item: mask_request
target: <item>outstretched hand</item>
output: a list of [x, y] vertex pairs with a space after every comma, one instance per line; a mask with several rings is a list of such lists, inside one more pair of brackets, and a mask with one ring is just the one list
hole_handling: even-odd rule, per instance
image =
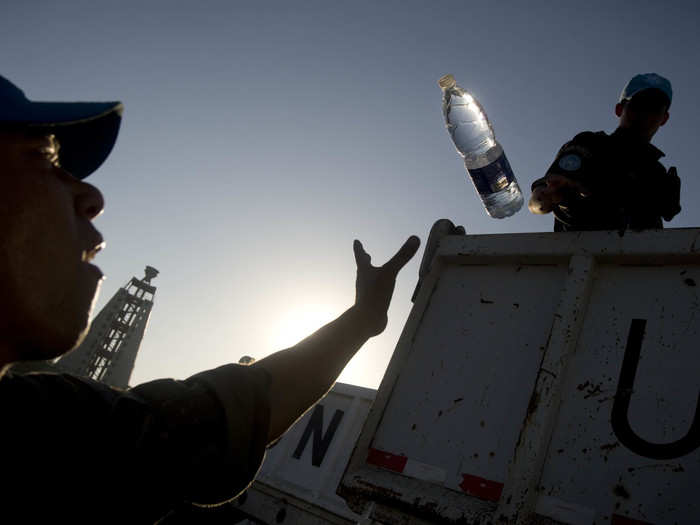
[[577, 194], [581, 197], [586, 197], [590, 196], [591, 192], [588, 188], [581, 183], [568, 177], [556, 174], [546, 176], [547, 189], [553, 204], [560, 204], [573, 194]]
[[528, 206], [531, 212], [537, 214], [545, 214], [551, 212], [555, 205], [564, 204], [574, 195], [584, 198], [591, 196], [591, 191], [581, 183], [568, 177], [557, 174], [549, 174], [545, 178], [546, 185], [540, 185], [534, 189]]
[[397, 274], [416, 252], [420, 244], [419, 237], [411, 236], [391, 259], [381, 267], [371, 266], [371, 257], [364, 249], [360, 240], [355, 240], [353, 246], [357, 268], [355, 308], [361, 313], [370, 335], [377, 335], [383, 331], [387, 324], [387, 313], [393, 292]]

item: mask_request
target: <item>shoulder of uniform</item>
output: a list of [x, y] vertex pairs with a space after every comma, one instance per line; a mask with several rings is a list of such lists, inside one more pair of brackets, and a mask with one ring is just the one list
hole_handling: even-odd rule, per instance
[[585, 157], [589, 156], [604, 147], [609, 136], [604, 132], [601, 131], [597, 132], [586, 131], [578, 134], [571, 140], [563, 145], [559, 151], [559, 155], [570, 153], [577, 153]]
[[591, 132], [593, 131], [586, 131], [579, 133], [572, 139], [571, 143], [597, 143], [608, 138], [610, 136], [603, 131]]

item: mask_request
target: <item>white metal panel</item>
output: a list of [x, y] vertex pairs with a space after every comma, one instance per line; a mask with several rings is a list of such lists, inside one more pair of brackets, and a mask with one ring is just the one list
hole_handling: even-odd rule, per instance
[[256, 482], [246, 492], [244, 497], [240, 497], [233, 504], [249, 516], [240, 525], [253, 525], [282, 523], [286, 525], [354, 525], [358, 521], [353, 518], [348, 518], [293, 496], [288, 492], [280, 491], [265, 484]]
[[[646, 319], [647, 330], [629, 412], [630, 434], [662, 443], [682, 438], [688, 432], [698, 400], [700, 360], [691, 343], [697, 339], [694, 314], [698, 309], [695, 283], [700, 284], [700, 229], [629, 232], [622, 238], [615, 232], [470, 236], [443, 237], [431, 270], [423, 283], [339, 488], [353, 509], [361, 513], [371, 503], [381, 510], [382, 523], [432, 522], [437, 523], [530, 523], [533, 518], [563, 523], [697, 523], [699, 514], [690, 493], [700, 482], [700, 434], [694, 437], [683, 459], [670, 461], [646, 457], [611, 430], [610, 403], [600, 393], [612, 388], [615, 395], [631, 319]], [[649, 357], [649, 348], [656, 348], [656, 358]]]
[[700, 478], [700, 454], [696, 451], [664, 459], [645, 457], [646, 451], [635, 452], [621, 443], [611, 424], [611, 415], [633, 318], [647, 321], [627, 417], [634, 433], [642, 440], [661, 444], [674, 442], [687, 434], [694, 417], [700, 388], [700, 374], [698, 344], [700, 333], [700, 305], [698, 301], [699, 267], [686, 265], [652, 266], [627, 266], [607, 265], [599, 268], [585, 323], [565, 390], [557, 429], [553, 437], [541, 482], [543, 493], [599, 511], [598, 519], [605, 524], [615, 514], [651, 523], [697, 524], [700, 520], [700, 502], [697, 497]]
[[512, 265], [446, 266], [432, 294], [431, 304], [415, 334], [410, 358], [398, 379], [373, 442], [374, 448], [442, 469], [446, 474], [444, 486], [460, 491], [466, 474], [502, 484], [505, 480], [507, 465], [518, 438], [521, 422], [527, 410], [529, 395], [522, 395], [531, 391], [547, 340], [552, 317], [567, 270], [565, 265]]
[[530, 397], [527, 414], [523, 421], [517, 444], [512, 455], [506, 487], [495, 514], [517, 524], [526, 524], [535, 510], [539, 479], [554, 429], [571, 358], [575, 350], [586, 312], [594, 275], [595, 264], [593, 256], [577, 254], [571, 257], [566, 282], [560, 294], [559, 303], [555, 312], [547, 347], [538, 370], [535, 385]]
[[[260, 519], [268, 519], [273, 509], [285, 509], [286, 515], [300, 516], [298, 523], [305, 523], [303, 516], [315, 523], [348, 523], [359, 519], [336, 493], [336, 489], [375, 395], [375, 390], [352, 385], [336, 383], [329, 393], [302, 417], [281, 439], [278, 443], [268, 450], [262, 466], [241, 509]], [[334, 515], [336, 519], [323, 521], [322, 516]]]

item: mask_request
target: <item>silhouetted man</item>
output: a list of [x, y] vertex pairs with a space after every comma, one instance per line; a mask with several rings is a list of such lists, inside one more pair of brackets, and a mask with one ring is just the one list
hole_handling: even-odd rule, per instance
[[603, 132], [582, 132], [562, 147], [546, 175], [533, 183], [529, 208], [532, 213], [541, 214], [553, 212], [555, 216], [554, 231], [598, 230], [653, 229], [663, 228], [662, 218], [669, 222], [680, 210], [680, 181], [674, 167], [667, 171], [659, 160], [664, 154], [650, 143], [657, 130], [668, 121], [673, 88], [668, 80], [653, 73], [634, 76], [623, 89], [614, 113], [620, 118], [618, 127], [610, 136]]
[[182, 500], [211, 505], [234, 498], [252, 481], [262, 460], [266, 446], [279, 438], [306, 410], [326, 393], [352, 356], [371, 337], [383, 331], [397, 273], [415, 253], [420, 241], [412, 236], [386, 265], [375, 268], [358, 240], [354, 244], [357, 272], [355, 303], [339, 317], [293, 347], [271, 355], [248, 366], [229, 364], [180, 381], [162, 379], [121, 391], [87, 379], [60, 374], [12, 374], [7, 365], [20, 360], [43, 360], [58, 357], [77, 345], [88, 328], [89, 314], [103, 274], [91, 261], [105, 243], [91, 221], [102, 211], [104, 202], [100, 191], [83, 180], [104, 161], [116, 141], [122, 110], [121, 103], [31, 103], [18, 88], [0, 76], [0, 217], [2, 249], [0, 255], [0, 402], [3, 487], [2, 522], [33, 523], [154, 523]]

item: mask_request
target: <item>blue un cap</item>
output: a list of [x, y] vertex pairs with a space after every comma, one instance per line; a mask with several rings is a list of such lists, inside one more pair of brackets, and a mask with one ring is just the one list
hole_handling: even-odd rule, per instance
[[648, 89], [655, 89], [659, 90], [667, 96], [669, 108], [672, 100], [672, 89], [670, 81], [663, 77], [655, 73], [647, 73], [645, 74], [639, 74], [635, 76], [630, 80], [622, 91], [619, 100], [619, 102], [631, 99], [635, 94]]
[[4, 77], [0, 76], [0, 129], [27, 129], [54, 134], [60, 145], [60, 158], [61, 166], [79, 179], [85, 178], [97, 169], [109, 155], [116, 141], [121, 121], [123, 106], [120, 102], [37, 102], [28, 100], [21, 90]]

